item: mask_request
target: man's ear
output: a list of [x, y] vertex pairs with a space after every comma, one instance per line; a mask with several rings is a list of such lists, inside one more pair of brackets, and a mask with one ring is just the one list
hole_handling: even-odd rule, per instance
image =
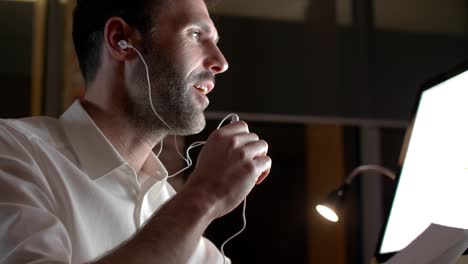
[[[105, 47], [112, 57], [117, 60], [121, 61], [128, 60], [129, 58], [134, 56], [134, 52], [130, 49], [121, 48], [122, 40], [126, 41], [130, 45], [135, 42], [132, 38], [136, 37], [135, 31], [132, 27], [127, 24], [122, 18], [118, 17], [112, 17], [107, 20], [104, 30], [104, 43]], [[119, 46], [119, 41], [121, 43]]]

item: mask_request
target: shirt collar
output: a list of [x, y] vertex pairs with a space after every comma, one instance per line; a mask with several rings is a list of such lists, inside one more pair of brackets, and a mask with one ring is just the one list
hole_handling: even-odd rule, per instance
[[100, 130], [82, 106], [80, 102], [77, 99], [72, 105], [60, 118], [60, 121], [69, 140], [74, 152], [79, 160], [81, 168], [95, 181], [123, 165], [128, 164], [125, 160], [118, 152]]

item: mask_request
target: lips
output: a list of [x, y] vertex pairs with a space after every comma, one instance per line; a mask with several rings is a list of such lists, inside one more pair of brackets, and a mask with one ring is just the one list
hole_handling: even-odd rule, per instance
[[204, 85], [197, 85], [195, 86], [193, 87], [202, 93], [205, 94], [209, 93], [208, 92], [208, 88]]
[[209, 93], [214, 87], [214, 83], [210, 81], [205, 81], [194, 84], [193, 86], [196, 90], [205, 95]]

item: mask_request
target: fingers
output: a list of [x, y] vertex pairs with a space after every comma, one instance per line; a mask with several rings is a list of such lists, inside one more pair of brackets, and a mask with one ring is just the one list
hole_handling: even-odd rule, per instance
[[241, 147], [241, 152], [240, 154], [242, 159], [253, 159], [260, 156], [264, 156], [267, 154], [268, 150], [268, 145], [266, 141], [262, 140], [258, 140], [258, 136], [257, 139], [249, 142], [242, 148]]
[[255, 164], [256, 163], [259, 173], [259, 175], [256, 181], [256, 184], [260, 184], [269, 174], [271, 170], [272, 161], [270, 157], [268, 156], [260, 156], [254, 159]]
[[271, 169], [271, 158], [267, 156], [268, 150], [268, 145], [266, 141], [259, 139], [258, 135], [249, 132], [249, 128], [246, 122], [242, 121], [233, 122], [222, 127], [211, 134], [210, 136], [214, 142], [224, 142], [226, 147], [226, 153], [230, 153], [233, 155], [231, 160], [241, 162], [245, 164], [244, 162], [248, 162], [250, 168], [248, 173], [246, 173], [254, 176], [257, 184], [261, 183], [268, 175]]
[[242, 121], [236, 121], [238, 122], [231, 123], [222, 127], [211, 134], [210, 137], [217, 141], [222, 140], [228, 140], [229, 147], [234, 148], [241, 147], [246, 144], [253, 141], [258, 141], [259, 139], [258, 135], [249, 132], [249, 128], [246, 122]]
[[241, 153], [245, 156], [241, 159], [248, 160], [252, 160], [254, 168], [256, 168], [254, 175], [256, 178], [256, 184], [260, 184], [270, 173], [272, 160], [268, 155], [267, 157], [268, 149], [268, 145], [266, 141], [262, 140], [257, 141], [248, 143], [242, 150], [246, 151]]
[[220, 133], [226, 136], [231, 136], [235, 134], [245, 133], [249, 133], [249, 129], [248, 124], [244, 121], [241, 120], [241, 121], [234, 122], [226, 125], [217, 130]]
[[256, 176], [256, 184], [260, 184], [269, 174], [271, 170], [271, 158], [267, 156], [268, 150], [268, 145], [266, 141], [259, 139], [257, 134], [247, 132], [249, 131], [247, 123], [240, 121], [229, 124], [231, 125], [226, 128], [227, 132], [225, 133], [232, 133], [232, 145], [239, 147], [240, 153], [240, 158], [244, 160], [253, 160], [254, 165], [257, 169]]
[[253, 133], [240, 133], [242, 134], [237, 134], [232, 137], [231, 140], [231, 147], [236, 148], [236, 147], [240, 147], [246, 145], [250, 143], [259, 141], [259, 136]]

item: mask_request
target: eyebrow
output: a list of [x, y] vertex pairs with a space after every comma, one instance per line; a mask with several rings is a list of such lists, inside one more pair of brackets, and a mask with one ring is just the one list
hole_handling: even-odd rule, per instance
[[[191, 24], [198, 26], [204, 31], [209, 34], [213, 33], [212, 32], [211, 27], [205, 22], [201, 21], [197, 21]], [[218, 34], [215, 40], [216, 45], [219, 42], [220, 38], [219, 34]]]

